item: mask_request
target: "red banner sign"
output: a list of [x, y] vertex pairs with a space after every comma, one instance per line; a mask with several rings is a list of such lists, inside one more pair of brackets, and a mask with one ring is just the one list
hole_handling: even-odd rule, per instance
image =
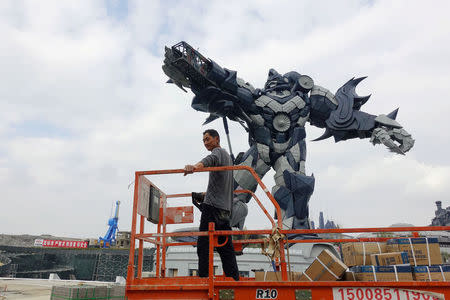
[[45, 247], [60, 248], [87, 248], [88, 246], [88, 242], [86, 241], [78, 241], [58, 240], [38, 239], [36, 239], [34, 245], [37, 246]]

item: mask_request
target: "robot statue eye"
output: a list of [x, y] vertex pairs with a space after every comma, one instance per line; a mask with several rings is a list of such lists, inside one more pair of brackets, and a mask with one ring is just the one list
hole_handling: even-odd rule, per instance
[[273, 78], [277, 78], [282, 76], [274, 69], [272, 67], [269, 71], [268, 76], [268, 80], [272, 80]]
[[276, 71], [276, 70], [272, 68], [272, 69], [269, 70], [268, 77], [266, 82], [264, 88], [265, 91], [269, 91], [277, 89], [285, 89], [289, 87], [290, 82], [288, 77], [283, 76]]

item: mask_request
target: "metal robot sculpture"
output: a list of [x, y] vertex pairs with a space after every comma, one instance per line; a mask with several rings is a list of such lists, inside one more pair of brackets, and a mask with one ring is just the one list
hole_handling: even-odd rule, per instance
[[[272, 193], [282, 210], [283, 227], [290, 229], [310, 229], [308, 203], [314, 189], [315, 180], [313, 175], [309, 176], [305, 174], [306, 149], [305, 136], [305, 122], [326, 130], [316, 141], [334, 137], [336, 142], [353, 138], [369, 138], [373, 144], [385, 144], [389, 150], [402, 155], [413, 147], [414, 141], [409, 133], [396, 121], [397, 109], [386, 115], [376, 116], [360, 111], [361, 106], [369, 99], [370, 95], [362, 97], [356, 94], [355, 87], [366, 77], [350, 79], [334, 94], [322, 87], [315, 84], [311, 77], [292, 71], [282, 75], [273, 69], [269, 70], [267, 81], [262, 89], [257, 89], [247, 82], [237, 77], [237, 72], [221, 67], [211, 59], [207, 59], [185, 42], [181, 42], [169, 48], [166, 46], [163, 70], [170, 78], [168, 82], [175, 84], [186, 92], [184, 87], [189, 88], [195, 95], [192, 101], [192, 107], [196, 110], [210, 113], [205, 124], [222, 116], [228, 138], [227, 118], [240, 123], [248, 133], [250, 148], [247, 152], [239, 154], [235, 161], [236, 165], [251, 166], [261, 178], [272, 168], [276, 171]], [[247, 212], [248, 194], [238, 194], [234, 201], [231, 225], [242, 229]], [[255, 191], [257, 184], [248, 171], [234, 171], [235, 188]]]

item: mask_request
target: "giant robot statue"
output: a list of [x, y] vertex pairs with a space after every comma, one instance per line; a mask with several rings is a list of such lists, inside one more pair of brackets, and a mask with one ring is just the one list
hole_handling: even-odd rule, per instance
[[[282, 75], [273, 69], [269, 70], [267, 81], [262, 89], [255, 89], [252, 85], [236, 76], [236, 72], [221, 67], [213, 61], [204, 57], [185, 42], [181, 42], [170, 48], [166, 47], [163, 70], [170, 78], [169, 82], [175, 84], [185, 91], [184, 87], [189, 88], [195, 95], [191, 105], [195, 110], [211, 113], [205, 123], [223, 116], [225, 126], [227, 118], [240, 123], [248, 131], [250, 148], [246, 153], [237, 157], [234, 164], [251, 166], [261, 178], [272, 168], [275, 170], [275, 185], [271, 191], [282, 209], [283, 227], [291, 229], [310, 229], [308, 202], [314, 188], [315, 177], [305, 175], [306, 148], [305, 137], [305, 123], [326, 129], [324, 133], [317, 141], [333, 136], [336, 142], [353, 138], [369, 138], [373, 144], [385, 144], [389, 150], [402, 155], [413, 147], [414, 141], [395, 119], [398, 109], [387, 115], [376, 116], [360, 111], [361, 107], [371, 96], [360, 97], [355, 93], [355, 86], [365, 78], [353, 78], [346, 83], [334, 94], [326, 89], [315, 84], [309, 76], [292, 71]], [[238, 194], [234, 202], [232, 226], [242, 228], [247, 212], [246, 204], [251, 196], [247, 194]], [[234, 171], [236, 189], [246, 189], [254, 191], [257, 185], [250, 173], [245, 171]]]

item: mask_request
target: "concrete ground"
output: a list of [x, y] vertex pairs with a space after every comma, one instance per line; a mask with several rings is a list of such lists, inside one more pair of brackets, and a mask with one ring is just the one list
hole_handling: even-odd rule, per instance
[[4, 278], [0, 277], [0, 300], [14, 300], [18, 299], [37, 300], [49, 300], [51, 294], [52, 286], [57, 285], [81, 285], [85, 284], [94, 285], [110, 285], [110, 282], [100, 282], [60, 280], [36, 279], [10, 278]]

